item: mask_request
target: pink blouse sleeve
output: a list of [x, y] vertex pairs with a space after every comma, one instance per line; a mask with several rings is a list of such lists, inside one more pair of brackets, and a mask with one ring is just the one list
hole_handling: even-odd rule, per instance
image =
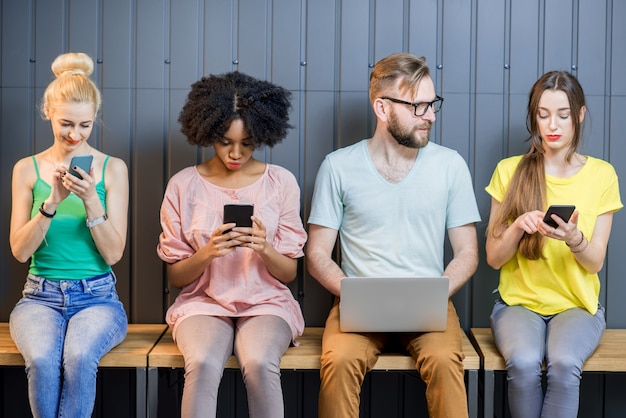
[[292, 258], [301, 258], [304, 254], [303, 250], [307, 237], [300, 215], [300, 189], [294, 176], [289, 171], [284, 170], [285, 174], [282, 179], [283, 201], [277, 230], [274, 245], [278, 252]]
[[181, 222], [180, 190], [176, 181], [176, 178], [172, 178], [167, 186], [160, 212], [162, 231], [159, 237], [159, 242], [157, 246], [157, 255], [164, 261], [168, 263], [172, 263], [189, 257], [196, 252], [185, 238], [182, 231]]

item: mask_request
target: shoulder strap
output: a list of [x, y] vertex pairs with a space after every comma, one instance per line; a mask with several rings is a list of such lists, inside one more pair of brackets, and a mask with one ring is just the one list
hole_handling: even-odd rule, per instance
[[38, 168], [37, 162], [35, 156], [36, 155], [32, 155], [31, 157], [34, 164], [34, 166], [36, 173], [38, 179], [40, 179], [40, 174]]
[[110, 157], [111, 156], [107, 155], [103, 164], [102, 175], [103, 180], [105, 175], [105, 170]]

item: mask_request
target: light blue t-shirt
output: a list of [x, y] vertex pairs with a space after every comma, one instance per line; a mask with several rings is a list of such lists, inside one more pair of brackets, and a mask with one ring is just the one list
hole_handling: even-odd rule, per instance
[[456, 151], [430, 142], [420, 150], [415, 163], [405, 178], [397, 184], [389, 183], [377, 171], [367, 149], [367, 139], [335, 151], [326, 156], [318, 171], [308, 223], [339, 230], [341, 249], [341, 268], [347, 276], [379, 276], [400, 275], [440, 276], [444, 270], [444, 246], [446, 230], [480, 221], [480, 217], [467, 164]]

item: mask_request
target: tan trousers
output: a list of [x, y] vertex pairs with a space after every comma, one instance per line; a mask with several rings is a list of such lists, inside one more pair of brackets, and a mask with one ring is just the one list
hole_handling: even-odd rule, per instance
[[[321, 380], [318, 415], [321, 418], [358, 418], [361, 388], [365, 375], [375, 365], [378, 356], [385, 348], [391, 335], [383, 333], [345, 333], [340, 330], [339, 321], [339, 305], [336, 301], [329, 314], [323, 335], [321, 363]], [[463, 356], [460, 337], [461, 330], [456, 310], [450, 300], [448, 307], [447, 329], [443, 332], [413, 333], [394, 333], [410, 353], [416, 363], [416, 368], [426, 385], [426, 397], [430, 418], [461, 418], [469, 416], [464, 379]]]

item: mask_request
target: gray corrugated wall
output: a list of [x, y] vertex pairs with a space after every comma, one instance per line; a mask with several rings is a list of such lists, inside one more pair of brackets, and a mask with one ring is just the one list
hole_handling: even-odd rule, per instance
[[[282, 145], [258, 153], [258, 157], [289, 168], [302, 185], [302, 216], [306, 219], [318, 164], [328, 152], [370, 135], [374, 124], [367, 97], [369, 71], [374, 62], [391, 52], [407, 51], [428, 57], [438, 93], [446, 98], [432, 140], [457, 150], [465, 158], [473, 174], [476, 193], [484, 223], [479, 224], [480, 248], [484, 256], [484, 234], [490, 199], [483, 190], [498, 159], [525, 151], [525, 106], [529, 88], [539, 75], [551, 69], [567, 69], [579, 77], [587, 93], [590, 115], [586, 132], [586, 153], [611, 161], [626, 184], [626, 77], [626, 1], [617, 0], [175, 0], [0, 0], [0, 133], [1, 155], [0, 196], [0, 320], [6, 321], [22, 287], [26, 269], [14, 260], [8, 247], [11, 168], [16, 159], [42, 150], [51, 144], [50, 124], [39, 117], [37, 106], [46, 85], [51, 80], [50, 63], [57, 54], [70, 50], [87, 52], [97, 60], [94, 77], [104, 94], [102, 121], [90, 140], [96, 147], [126, 160], [131, 176], [130, 230], [125, 258], [115, 267], [119, 290], [132, 322], [161, 322], [171, 297], [155, 248], [160, 230], [158, 212], [165, 183], [173, 173], [206, 157], [203, 151], [189, 146], [178, 130], [177, 117], [191, 83], [205, 74], [239, 70], [280, 84], [293, 91], [292, 130]], [[602, 281], [601, 301], [607, 308], [608, 327], [626, 327], [626, 281], [622, 280], [626, 262], [626, 217], [617, 213]], [[487, 326], [498, 274], [482, 261], [474, 279], [454, 298], [464, 327]], [[304, 272], [292, 290], [301, 299], [308, 325], [322, 325], [330, 302], [328, 294]], [[607, 383], [607, 400], [593, 390], [583, 398], [583, 409], [613, 411], [620, 405]]]

